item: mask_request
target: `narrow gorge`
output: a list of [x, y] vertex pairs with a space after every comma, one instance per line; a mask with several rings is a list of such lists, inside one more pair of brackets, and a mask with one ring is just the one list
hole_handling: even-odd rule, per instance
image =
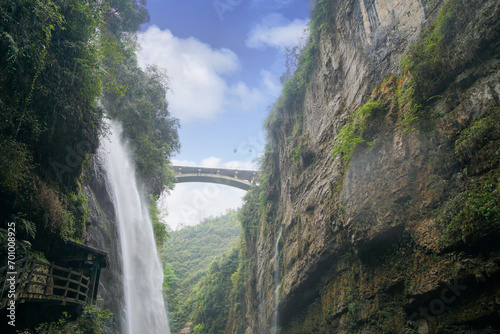
[[[270, 106], [264, 125], [266, 147], [256, 154], [260, 171], [196, 166], [172, 163], [171, 158], [180, 151], [179, 120], [170, 114], [168, 70], [174, 73], [179, 62], [166, 69], [142, 64], [140, 41], [147, 43], [147, 33], [139, 29], [149, 18], [145, 1], [8, 0], [0, 5], [0, 253], [2, 257], [1, 332], [45, 333], [308, 334], [316, 333], [403, 334], [492, 334], [500, 332], [500, 45], [500, 1], [494, 0], [312, 0], [305, 43], [288, 49], [286, 71], [281, 78], [281, 96]], [[173, 231], [162, 221], [158, 198], [180, 181], [225, 183], [246, 191], [241, 208], [228, 210], [224, 216], [201, 219], [198, 225]], [[161, 46], [172, 41], [179, 50], [212, 55], [216, 69], [228, 77], [239, 65], [236, 53], [224, 47], [218, 49], [188, 36], [184, 39], [153, 25], [152, 32], [164, 37], [155, 44], [154, 53], [161, 54]], [[237, 80], [235, 87], [194, 62], [195, 54], [180, 57], [193, 66], [179, 79], [184, 85], [197, 69], [203, 76], [192, 90], [210, 102], [220, 97], [215, 90], [223, 88], [233, 104], [239, 91], [257, 99], [258, 93]], [[53, 293], [55, 265], [68, 267], [66, 298], [75, 262], [87, 290], [68, 304]], [[8, 257], [15, 258], [18, 271], [32, 257], [46, 266], [43, 272], [19, 274], [14, 280], [20, 290], [35, 281], [41, 288], [23, 297], [7, 297]], [[213, 2], [221, 23], [246, 5], [240, 1]], [[9, 298], [16, 302], [18, 325], [15, 329], [7, 323]], [[98, 296], [92, 292], [82, 277], [89, 271], [98, 287]], [[242, 112], [223, 125], [231, 129], [244, 123]], [[214, 94], [201, 94], [207, 77]], [[65, 254], [70, 246], [88, 253]], [[9, 232], [10, 225], [16, 226], [15, 238]], [[192, 86], [178, 90], [182, 97]]]

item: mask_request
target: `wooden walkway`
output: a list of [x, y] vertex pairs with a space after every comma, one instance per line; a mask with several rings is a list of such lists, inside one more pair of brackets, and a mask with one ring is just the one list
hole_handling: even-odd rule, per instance
[[15, 293], [15, 298], [16, 303], [20, 303], [28, 301], [59, 301], [64, 304], [68, 303], [85, 305], [92, 302], [92, 297], [89, 297], [89, 288], [92, 293], [90, 277], [85, 276], [81, 271], [76, 271], [71, 268], [66, 268], [31, 257], [27, 257], [14, 263], [14, 267], [4, 267], [0, 269], [0, 309], [4, 308], [11, 298], [11, 292]]

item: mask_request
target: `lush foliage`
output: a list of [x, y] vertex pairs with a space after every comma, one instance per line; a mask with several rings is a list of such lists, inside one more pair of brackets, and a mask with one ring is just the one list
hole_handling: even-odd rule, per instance
[[169, 236], [167, 229], [167, 225], [162, 222], [163, 211], [158, 208], [158, 196], [150, 195], [149, 202], [149, 207], [150, 215], [153, 226], [153, 230], [155, 237], [155, 243], [158, 249], [162, 249], [167, 237]]
[[125, 133], [135, 151], [137, 169], [149, 193], [158, 194], [173, 178], [168, 159], [179, 147], [177, 135], [178, 121], [169, 116], [165, 99], [165, 74], [157, 69], [140, 70], [135, 59], [136, 44], [134, 34], [148, 17], [144, 2], [135, 0], [115, 1], [72, 0], [68, 1], [56, 0], [45, 1], [5, 0], [0, 6], [0, 190], [1, 199], [0, 233], [4, 232], [5, 223], [20, 217], [40, 235], [36, 241], [34, 233], [19, 232], [18, 238], [34, 241], [34, 248], [46, 246], [37, 244], [38, 240], [49, 238], [54, 233], [65, 238], [81, 240], [85, 237], [86, 203], [80, 183], [83, 167], [97, 149], [100, 136], [104, 130], [102, 126], [103, 109], [98, 103], [99, 98], [105, 104], [127, 104], [121, 112], [115, 108], [108, 113], [124, 122]]
[[468, 165], [471, 170], [465, 169], [463, 177], [467, 180], [464, 190], [451, 198], [438, 210], [437, 216], [445, 231], [444, 238], [445, 243], [455, 242], [458, 238], [466, 241], [475, 237], [480, 237], [484, 233], [489, 233], [490, 229], [497, 228], [500, 220], [500, 177], [498, 169], [499, 162], [492, 158], [500, 155], [500, 109], [492, 108], [484, 115], [475, 120], [466, 128], [462, 131], [455, 143], [455, 152], [462, 163]]
[[97, 148], [102, 115], [102, 111], [96, 103], [101, 91], [102, 69], [99, 57], [99, 44], [96, 31], [102, 27], [105, 8], [102, 2], [77, 0], [65, 1], [38, 1], [6, 0], [0, 6], [0, 190], [1, 202], [0, 229], [9, 221], [20, 221], [25, 226], [35, 227], [25, 234], [22, 229], [17, 236], [19, 240], [25, 238], [33, 241], [36, 232], [41, 240], [54, 231], [64, 237], [82, 238], [85, 224], [85, 203], [81, 199], [81, 188], [78, 181], [84, 163]]
[[[7, 224], [13, 222], [16, 226], [16, 241], [27, 240], [32, 243], [32, 252], [49, 254], [56, 238], [69, 238], [81, 242], [86, 238], [87, 209], [88, 201], [83, 192], [84, 166], [89, 163], [99, 144], [99, 137], [108, 130], [103, 125], [104, 107], [108, 108], [108, 115], [124, 122], [125, 135], [134, 151], [138, 173], [148, 193], [158, 194], [171, 183], [173, 178], [168, 159], [179, 147], [177, 135], [178, 122], [169, 115], [165, 95], [167, 87], [165, 73], [155, 68], [143, 70], [137, 66], [135, 33], [148, 18], [144, 0], [5, 0], [0, 3], [0, 240], [5, 240]], [[75, 321], [46, 325], [44, 331], [74, 332]], [[152, 215], [158, 244], [166, 238], [164, 225], [158, 223], [156, 211]], [[88, 310], [76, 323], [88, 320], [97, 324], [103, 319], [92, 310]], [[0, 256], [4, 262], [7, 242], [0, 244]], [[18, 242], [16, 255], [25, 255], [25, 246]], [[100, 329], [88, 323], [88, 332], [97, 333]]]
[[232, 247], [229, 251], [212, 262], [206, 275], [198, 287], [192, 299], [193, 307], [192, 320], [197, 327], [200, 334], [221, 334], [225, 333], [231, 306], [231, 292], [233, 289], [232, 279], [234, 274], [237, 270], [239, 263], [239, 247]]
[[[37, 327], [34, 333], [39, 334], [104, 334], [111, 333], [111, 326], [113, 315], [107, 310], [101, 310], [94, 306], [86, 306], [81, 316], [76, 319], [72, 319], [67, 313], [63, 313], [62, 317], [58, 321], [50, 323], [44, 323]], [[28, 334], [33, 333], [30, 331], [25, 331], [21, 333]]]
[[218, 217], [205, 219], [199, 225], [172, 232], [170, 237], [166, 241], [161, 253], [162, 262], [165, 269], [165, 290], [169, 304], [170, 324], [174, 331], [181, 329], [192, 315], [194, 308], [194, 296], [201, 290], [196, 286], [207, 274], [209, 267], [216, 257], [224, 253], [239, 237], [241, 228], [237, 218], [237, 212], [229, 209], [225, 215]]
[[32, 156], [40, 174], [45, 178], [59, 182], [66, 186], [74, 187], [86, 155], [94, 151], [98, 143], [98, 133], [102, 111], [96, 106], [96, 99], [100, 93], [100, 73], [95, 30], [100, 27], [103, 8], [98, 2], [90, 3], [77, 0], [69, 1], [12, 1], [3, 2], [1, 9], [1, 38], [0, 59], [2, 60], [0, 81], [1, 93], [0, 100], [2, 112], [1, 132], [5, 140], [12, 144], [23, 143], [26, 149], [37, 154]]
[[170, 116], [167, 103], [165, 97], [165, 93], [167, 89], [166, 74], [155, 67], [149, 67], [145, 72], [139, 68], [135, 57], [135, 51], [136, 43], [132, 40], [124, 40], [121, 45], [121, 49], [124, 55], [124, 61], [115, 64], [112, 88], [105, 92], [104, 104], [110, 116], [121, 121], [124, 129], [124, 135], [129, 141], [135, 159], [137, 172], [140, 179], [145, 186], [148, 193], [159, 195], [166, 185], [172, 187], [173, 174], [168, 158], [180, 149], [177, 131], [178, 120]]

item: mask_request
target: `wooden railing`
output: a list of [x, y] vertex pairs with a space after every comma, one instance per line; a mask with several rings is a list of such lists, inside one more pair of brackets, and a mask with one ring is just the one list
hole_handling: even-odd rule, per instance
[[86, 276], [81, 272], [48, 263], [32, 257], [27, 257], [14, 263], [12, 267], [5, 267], [0, 269], [0, 309], [6, 306], [10, 298], [9, 293], [14, 291], [16, 303], [28, 301], [46, 301], [50, 300], [80, 304], [84, 305], [88, 303], [88, 295], [90, 282], [90, 278]]

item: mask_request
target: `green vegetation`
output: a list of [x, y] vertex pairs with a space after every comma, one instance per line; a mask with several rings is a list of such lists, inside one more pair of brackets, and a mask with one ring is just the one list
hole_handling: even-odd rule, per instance
[[[462, 161], [466, 161], [473, 157], [474, 153], [486, 145], [489, 141], [497, 140], [500, 135], [500, 128], [499, 124], [500, 116], [500, 108], [492, 108], [482, 117], [476, 120], [467, 128], [462, 131], [455, 143], [455, 152]], [[500, 151], [490, 152], [497, 155]]]
[[180, 147], [177, 131], [179, 125], [177, 119], [170, 117], [167, 103], [165, 99], [165, 93], [168, 88], [166, 82], [166, 73], [154, 67], [150, 67], [144, 72], [138, 67], [135, 54], [136, 43], [132, 40], [122, 42], [122, 51], [125, 56], [125, 61], [118, 63], [114, 69], [117, 73], [114, 79], [117, 86], [126, 88], [118, 90], [109, 90], [105, 92], [104, 104], [110, 116], [115, 119], [120, 120], [123, 126], [124, 135], [129, 141], [136, 164], [136, 169], [140, 180], [145, 186], [148, 193], [158, 195], [163, 191], [165, 186], [172, 188], [174, 176], [168, 159], [173, 153], [178, 151]]
[[[311, 20], [309, 24], [309, 31], [310, 35], [309, 40], [305, 47], [299, 50], [296, 48], [291, 48], [292, 58], [297, 58], [297, 60], [287, 62], [293, 64], [287, 71], [282, 78], [283, 84], [282, 94], [272, 107], [264, 125], [268, 133], [274, 140], [277, 139], [277, 133], [275, 132], [283, 121], [287, 114], [292, 114], [294, 110], [300, 109], [300, 106], [303, 102], [308, 82], [318, 61], [319, 55], [319, 47], [322, 33], [326, 30], [332, 19], [331, 2], [326, 0], [319, 0], [315, 2], [311, 12]], [[289, 74], [294, 70], [293, 75]]]
[[402, 59], [403, 73], [408, 74], [409, 79], [400, 95], [408, 101], [410, 112], [410, 122], [418, 117], [433, 117], [426, 114], [427, 110], [426, 106], [445, 89], [458, 73], [473, 62], [480, 61], [478, 55], [483, 52], [482, 47], [496, 35], [495, 25], [485, 24], [490, 11], [494, 11], [494, 3], [482, 11], [477, 21], [472, 21], [470, 13], [474, 5], [474, 1], [446, 0], [440, 9], [436, 18], [426, 29], [417, 43], [413, 45], [408, 55]]
[[231, 249], [211, 263], [209, 270], [196, 291], [192, 301], [194, 307], [192, 316], [193, 323], [200, 327], [198, 333], [215, 334], [224, 334], [227, 325], [231, 304], [231, 292], [233, 289], [232, 281], [233, 275], [237, 270], [239, 262], [239, 247], [232, 247]]
[[[27, 248], [20, 240], [27, 240], [32, 244], [31, 253], [46, 254], [49, 261], [55, 244], [61, 239], [85, 240], [88, 215], [88, 200], [84, 194], [82, 185], [87, 181], [83, 166], [88, 166], [99, 145], [99, 138], [109, 130], [104, 125], [103, 118], [105, 114], [122, 122], [125, 136], [134, 152], [137, 173], [148, 195], [158, 195], [164, 188], [172, 185], [173, 174], [168, 158], [180, 148], [177, 133], [178, 121], [170, 116], [165, 98], [167, 88], [165, 72], [155, 68], [140, 70], [136, 58], [137, 43], [135, 35], [140, 27], [149, 17], [143, 0], [4, 0], [0, 5], [0, 240], [6, 240], [8, 223], [16, 224], [17, 258], [24, 256]], [[166, 231], [156, 212], [154, 196], [151, 202], [154, 229], [159, 245], [165, 239]], [[6, 241], [0, 245], [1, 267], [6, 262]], [[67, 321], [67, 328], [72, 328], [74, 322]]]
[[[422, 38], [412, 48], [408, 56], [404, 59], [403, 66], [405, 71], [411, 72], [413, 84], [419, 88], [412, 92], [417, 103], [424, 103], [432, 96], [438, 94], [445, 86], [447, 80], [449, 80], [453, 70], [471, 59], [477, 46], [473, 46], [474, 40], [470, 39], [453, 38], [455, 34], [463, 30], [469, 22], [469, 15], [467, 15], [467, 2], [455, 0], [447, 0], [442, 6], [436, 19], [427, 29], [424, 33]], [[450, 44], [451, 41], [458, 41], [462, 44], [458, 49], [460, 54], [457, 54], [457, 48]]]
[[56, 322], [48, 323], [44, 323], [37, 327], [35, 331], [33, 332], [29, 330], [21, 331], [18, 333], [29, 334], [73, 334], [77, 333], [82, 334], [101, 334], [110, 333], [113, 315], [107, 310], [101, 310], [94, 306], [86, 306], [81, 316], [76, 319], [72, 319], [65, 311], [61, 318]]
[[[105, 7], [97, 3], [87, 3], [80, 0], [64, 1], [34, 1], [6, 0], [0, 6], [0, 144], [2, 153], [0, 159], [0, 189], [1, 203], [0, 228], [5, 228], [7, 222], [23, 215], [24, 221], [36, 226], [36, 233], [43, 234], [42, 230], [53, 231], [65, 237], [81, 238], [81, 231], [76, 231], [75, 226], [85, 226], [79, 205], [75, 205], [74, 199], [81, 197], [78, 179], [88, 155], [93, 153], [97, 147], [102, 111], [97, 105], [96, 100], [100, 93], [101, 70], [97, 65], [99, 61], [95, 31], [102, 26]], [[18, 237], [33, 240], [34, 234], [19, 233]]]
[[[500, 109], [493, 108], [470, 124], [470, 126], [463, 130], [455, 143], [455, 151], [458, 157], [464, 164], [468, 164], [471, 171], [465, 170], [466, 186], [465, 190], [448, 200], [437, 212], [438, 220], [444, 228], [445, 232], [443, 236], [446, 245], [460, 239], [465, 241], [482, 236], [497, 226], [500, 218], [500, 174], [498, 170], [500, 148]], [[474, 169], [481, 171], [480, 175], [474, 175]]]
[[[104, 110], [97, 101], [108, 108], [108, 115], [123, 121], [125, 134], [134, 150], [138, 173], [148, 193], [159, 194], [165, 186], [171, 186], [173, 177], [168, 158], [180, 148], [177, 135], [178, 122], [169, 115], [165, 99], [166, 79], [164, 72], [154, 68], [143, 71], [137, 66], [135, 33], [148, 16], [144, 3], [133, 0], [118, 1], [56, 0], [45, 1], [5, 0], [0, 6], [0, 192], [1, 199], [0, 234], [5, 234], [6, 223], [22, 216], [25, 223], [36, 228], [25, 234], [22, 229], [16, 238], [31, 240], [35, 249], [48, 246], [37, 240], [58, 237], [84, 240], [87, 215], [87, 203], [81, 187], [83, 167], [91, 158], [99, 144], [99, 138], [106, 130], [103, 125]], [[166, 232], [155, 227], [160, 241]]]
[[334, 144], [332, 151], [333, 156], [341, 155], [344, 164], [347, 164], [351, 158], [355, 150], [358, 146], [366, 141], [363, 137], [363, 135], [366, 131], [369, 117], [373, 115], [374, 111], [382, 105], [381, 101], [371, 101], [358, 108], [348, 119], [346, 124], [342, 127], [337, 135], [337, 140]]
[[155, 243], [159, 251], [163, 246], [166, 240], [169, 235], [167, 229], [167, 225], [162, 222], [161, 220], [163, 213], [158, 207], [158, 196], [150, 195], [149, 202], [149, 209], [155, 237]]
[[[199, 304], [198, 300], [209, 297], [202, 297], [201, 293], [206, 293], [210, 289], [207, 282], [203, 288], [199, 286], [200, 282], [207, 279], [206, 277], [215, 274], [212, 269], [218, 266], [225, 266], [222, 259], [216, 260], [222, 254], [238, 240], [241, 229], [236, 210], [228, 210], [225, 215], [218, 217], [205, 219], [199, 225], [182, 229], [178, 231], [171, 232], [171, 236], [166, 241], [161, 253], [162, 262], [165, 269], [165, 290], [169, 306], [170, 318], [170, 324], [174, 332], [179, 330], [192, 318], [199, 314], [205, 314], [204, 306], [210, 304]], [[230, 276], [236, 269], [227, 276], [230, 281]], [[222, 307], [220, 304], [212, 307]], [[214, 261], [219, 264], [210, 264]], [[216, 283], [220, 279], [212, 281]]]

